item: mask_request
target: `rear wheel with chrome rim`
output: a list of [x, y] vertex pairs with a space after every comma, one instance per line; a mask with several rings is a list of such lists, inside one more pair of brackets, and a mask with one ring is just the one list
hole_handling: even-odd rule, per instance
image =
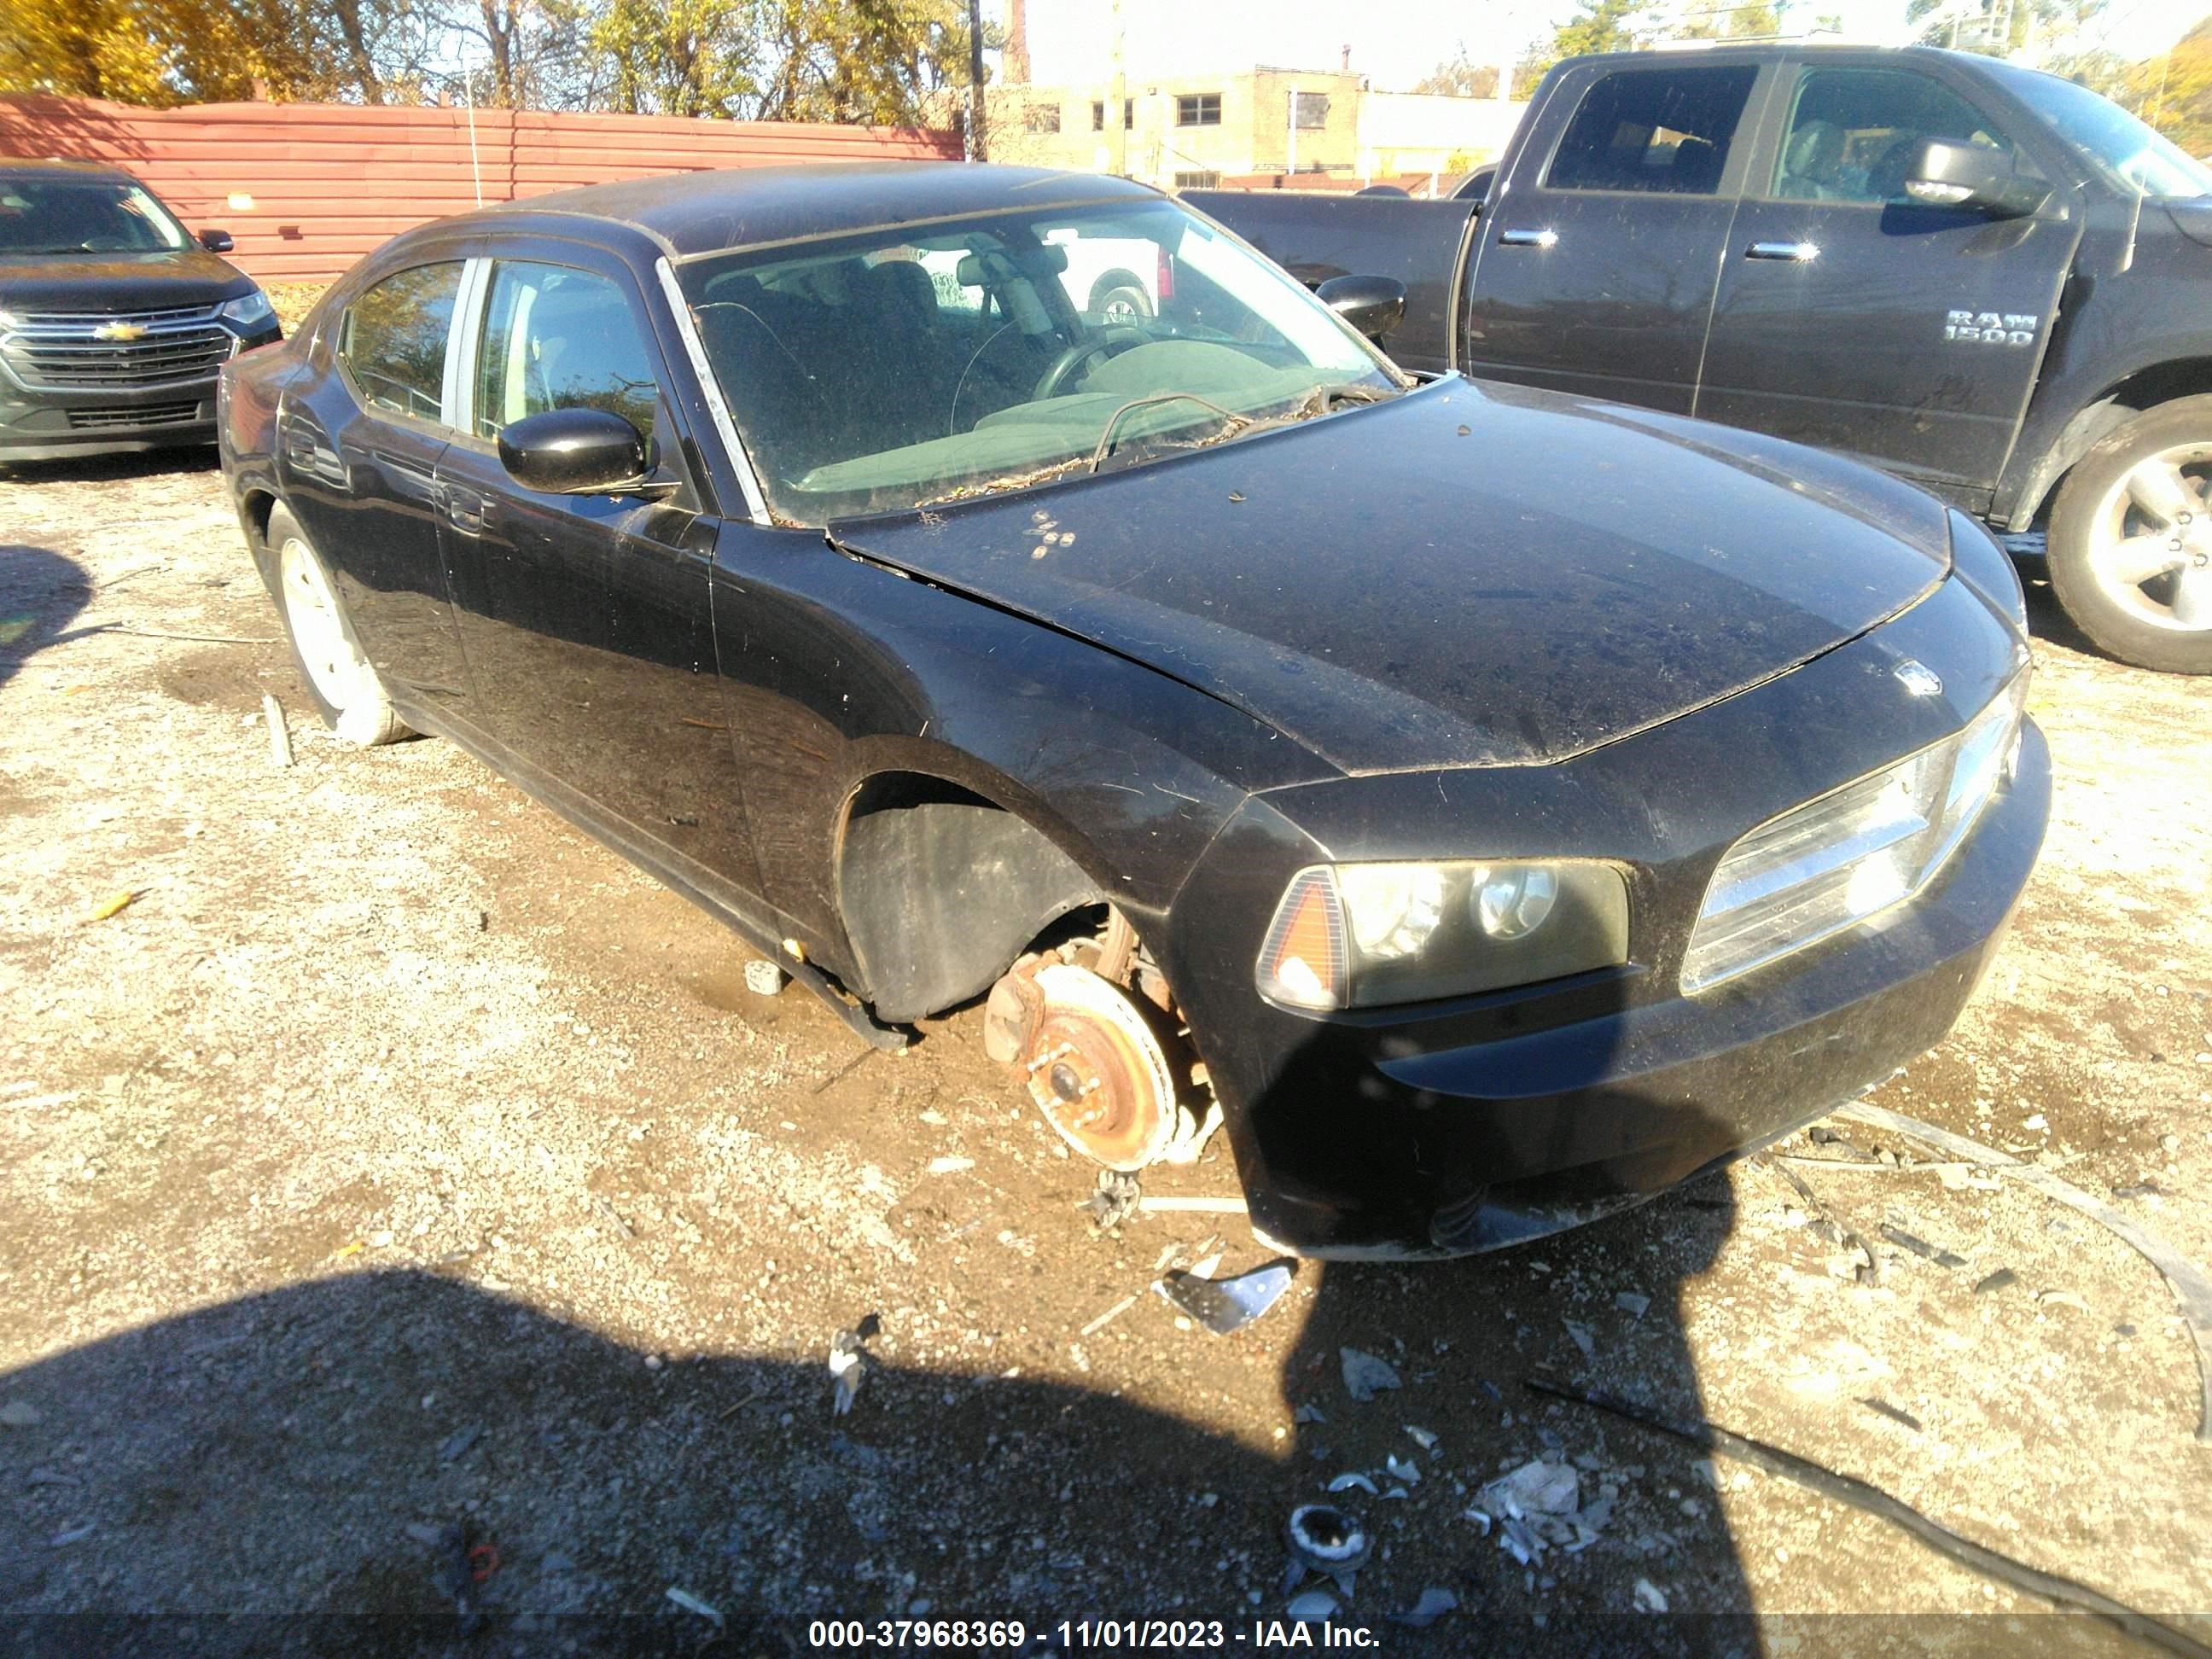
[[2054, 588], [2069, 615], [2098, 646], [2123, 660], [2144, 667], [2185, 673], [2212, 673], [2212, 395], [2165, 403], [2126, 422], [2095, 446], [2069, 473], [2053, 510], [2049, 541], [2050, 571]]
[[266, 537], [274, 551], [280, 607], [309, 696], [325, 723], [345, 740], [365, 747], [387, 744], [414, 734], [394, 710], [379, 678], [361, 647], [325, 565], [285, 507], [272, 510]]

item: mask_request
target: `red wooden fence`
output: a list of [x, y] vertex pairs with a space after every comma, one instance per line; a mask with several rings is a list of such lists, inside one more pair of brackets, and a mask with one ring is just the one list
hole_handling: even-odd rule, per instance
[[64, 156], [116, 162], [140, 178], [193, 228], [221, 227], [236, 238], [235, 262], [262, 283], [330, 280], [392, 235], [422, 222], [489, 204], [576, 185], [680, 171], [804, 161], [958, 158], [959, 138], [942, 131], [499, 110], [238, 103], [157, 110], [39, 95], [0, 95], [0, 156]]

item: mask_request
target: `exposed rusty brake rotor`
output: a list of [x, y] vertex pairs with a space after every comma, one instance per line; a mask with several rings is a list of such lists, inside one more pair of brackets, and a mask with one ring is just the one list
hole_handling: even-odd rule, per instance
[[986, 1017], [986, 1040], [996, 1056], [1009, 1055], [1037, 1110], [1076, 1151], [1111, 1170], [1135, 1172], [1157, 1161], [1173, 1139], [1180, 1121], [1172, 1073], [1158, 1038], [1139, 1006], [1123, 990], [1085, 968], [1048, 960], [1032, 973], [1011, 975], [995, 988]]

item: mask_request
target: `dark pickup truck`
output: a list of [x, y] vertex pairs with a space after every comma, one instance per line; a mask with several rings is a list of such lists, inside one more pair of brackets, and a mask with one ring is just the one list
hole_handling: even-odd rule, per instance
[[[1932, 50], [1765, 46], [1571, 58], [1544, 78], [1483, 199], [1435, 202], [1264, 192], [1195, 191], [1186, 198], [1312, 284], [1349, 273], [1397, 277], [1407, 289], [1407, 314], [1386, 343], [1403, 367], [1519, 382], [1685, 414], [1831, 448], [1881, 466], [2013, 534], [2046, 527], [2049, 575], [2067, 612], [2101, 647], [2136, 665], [2212, 673], [2212, 173], [2109, 101], [2069, 82], [1979, 57]], [[1562, 490], [1588, 490], [1600, 480], [1561, 477]]]

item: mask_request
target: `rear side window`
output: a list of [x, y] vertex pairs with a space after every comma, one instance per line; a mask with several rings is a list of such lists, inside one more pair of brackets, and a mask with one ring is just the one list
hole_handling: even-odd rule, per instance
[[1750, 66], [1621, 71], [1603, 76], [1592, 85], [1575, 112], [1550, 167], [1547, 185], [1559, 190], [1632, 191], [1698, 195], [1715, 195], [1757, 71]]
[[1850, 69], [1809, 70], [1800, 82], [1771, 193], [1781, 200], [1909, 203], [1904, 183], [1921, 143], [1934, 137], [2008, 152], [2012, 146], [1987, 118], [1964, 100], [1927, 76], [1893, 70]]
[[433, 422], [441, 419], [444, 367], [463, 265], [458, 261], [414, 267], [389, 276], [362, 293], [347, 309], [340, 332], [338, 355], [356, 389], [373, 409]]
[[551, 264], [501, 261], [493, 269], [477, 377], [474, 416], [477, 435], [489, 438], [524, 416], [556, 409], [586, 406], [621, 415], [644, 434], [653, 432], [658, 388], [651, 356], [629, 297], [616, 282], [594, 273]]

